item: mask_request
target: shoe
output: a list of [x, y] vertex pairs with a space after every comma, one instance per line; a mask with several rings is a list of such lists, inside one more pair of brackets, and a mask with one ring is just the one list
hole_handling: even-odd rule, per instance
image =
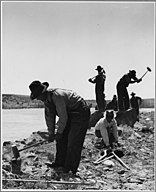
[[77, 171], [72, 171], [72, 174], [75, 175], [76, 175]]
[[58, 168], [63, 166], [58, 164], [54, 162], [52, 163], [47, 163], [45, 164], [51, 168]]
[[69, 173], [70, 170], [66, 168], [63, 168], [63, 173]]

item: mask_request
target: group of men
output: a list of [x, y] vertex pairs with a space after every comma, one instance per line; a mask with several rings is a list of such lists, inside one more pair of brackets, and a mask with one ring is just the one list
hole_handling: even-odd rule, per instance
[[[105, 88], [106, 73], [104, 69], [99, 65], [95, 70], [99, 71], [98, 72], [98, 75], [92, 78], [89, 78], [88, 81], [95, 84], [95, 93], [96, 97], [97, 107], [99, 111], [104, 112], [107, 108], [111, 107], [112, 108], [116, 111], [118, 110], [121, 111], [125, 111], [129, 109], [130, 107], [130, 103], [132, 108], [137, 108], [138, 111], [138, 104], [140, 103], [141, 99], [140, 97], [134, 97], [135, 93], [130, 94], [133, 96], [132, 100], [129, 99], [129, 95], [127, 90], [127, 86], [128, 88], [129, 84], [138, 83], [142, 81], [142, 79], [138, 79], [136, 76], [136, 71], [134, 70], [129, 70], [129, 72], [127, 74], [123, 75], [121, 79], [118, 81], [116, 86], [117, 92], [117, 98], [116, 95], [114, 95], [112, 100], [108, 107], [106, 104], [105, 97], [105, 92], [104, 94]], [[118, 101], [117, 99], [118, 96]]]
[[[35, 79], [29, 86], [31, 92], [30, 96], [31, 100], [35, 99], [40, 100], [44, 103], [45, 109], [45, 119], [49, 134], [49, 142], [56, 140], [56, 156], [55, 161], [48, 165], [52, 168], [62, 168], [63, 173], [69, 173], [70, 171], [74, 174], [76, 174], [78, 169], [81, 157], [81, 153], [82, 149], [89, 123], [90, 117], [90, 108], [84, 99], [73, 91], [58, 88], [54, 89], [48, 89], [50, 83], [46, 82], [41, 83], [41, 82]], [[105, 117], [100, 120], [95, 127], [95, 135], [98, 137], [102, 137], [105, 143], [106, 148], [109, 149], [113, 143], [118, 143], [117, 125], [114, 117], [114, 113], [107, 111]], [[138, 82], [142, 81], [136, 78], [136, 72], [133, 70], [121, 78], [117, 85], [118, 103], [119, 110], [125, 110], [129, 108], [129, 99], [126, 87], [131, 83]], [[90, 78], [88, 82], [95, 83], [96, 100], [98, 107], [98, 111], [104, 112], [106, 107], [106, 103], [105, 99], [104, 88], [106, 78], [106, 74], [104, 70], [101, 66], [97, 66], [98, 75], [93, 78]], [[60, 117], [57, 123], [57, 130], [56, 127], [56, 116]], [[110, 142], [110, 138], [115, 138]], [[114, 135], [110, 137], [111, 133]], [[135, 80], [132, 82], [131, 79]]]

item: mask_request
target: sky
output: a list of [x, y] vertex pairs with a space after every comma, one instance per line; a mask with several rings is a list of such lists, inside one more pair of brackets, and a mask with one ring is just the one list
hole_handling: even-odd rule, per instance
[[155, 2], [102, 2], [92, 1], [74, 2], [62, 1], [64, 2], [44, 1], [30, 1], [26, 2], [22, 1], [12, 2], [14, 1], [6, 2], [1, 1], [1, 5], [1, 90], [2, 94], [13, 94], [30, 95], [29, 84], [36, 79], [42, 82], [48, 81], [51, 88], [60, 88], [73, 90], [86, 99], [95, 99], [95, 85], [88, 82], [88, 79], [98, 74], [96, 70], [97, 65], [101, 65], [106, 72], [105, 91], [106, 99], [111, 99], [116, 92], [116, 85], [120, 78], [131, 70], [136, 70], [138, 79], [146, 72], [148, 66], [152, 69], [152, 72], [148, 72], [143, 79], [141, 83], [131, 84], [128, 88], [128, 93], [134, 92], [143, 98], [155, 98], [155, 19]]

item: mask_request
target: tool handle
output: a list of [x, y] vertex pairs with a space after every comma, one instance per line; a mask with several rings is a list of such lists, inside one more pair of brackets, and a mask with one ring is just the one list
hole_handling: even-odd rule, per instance
[[101, 161], [95, 161], [94, 164], [98, 164], [110, 159], [114, 156], [112, 155], [110, 156], [105, 158], [100, 160]]
[[146, 71], [142, 76], [140, 79], [141, 79], [145, 76], [148, 71]]
[[30, 148], [38, 145], [41, 144], [45, 143], [47, 140], [46, 140], [39, 142], [32, 145], [26, 147], [22, 149], [18, 150], [19, 152]]
[[105, 152], [103, 156], [102, 156], [94, 162], [96, 164], [97, 163], [107, 156], [106, 149]]
[[114, 156], [119, 162], [120, 163], [126, 168], [129, 170], [131, 169], [117, 156], [113, 151], [112, 153]]

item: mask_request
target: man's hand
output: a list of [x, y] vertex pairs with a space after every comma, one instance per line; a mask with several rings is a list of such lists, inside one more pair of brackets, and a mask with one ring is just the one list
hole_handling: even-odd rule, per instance
[[55, 134], [49, 134], [48, 142], [53, 142], [55, 138], [54, 135]]
[[57, 132], [55, 136], [55, 140], [58, 141], [60, 141], [62, 138], [62, 134]]
[[137, 83], [141, 82], [143, 80], [141, 78], [137, 80]]
[[108, 156], [112, 151], [112, 149], [109, 144], [107, 147], [106, 145], [106, 150]]

